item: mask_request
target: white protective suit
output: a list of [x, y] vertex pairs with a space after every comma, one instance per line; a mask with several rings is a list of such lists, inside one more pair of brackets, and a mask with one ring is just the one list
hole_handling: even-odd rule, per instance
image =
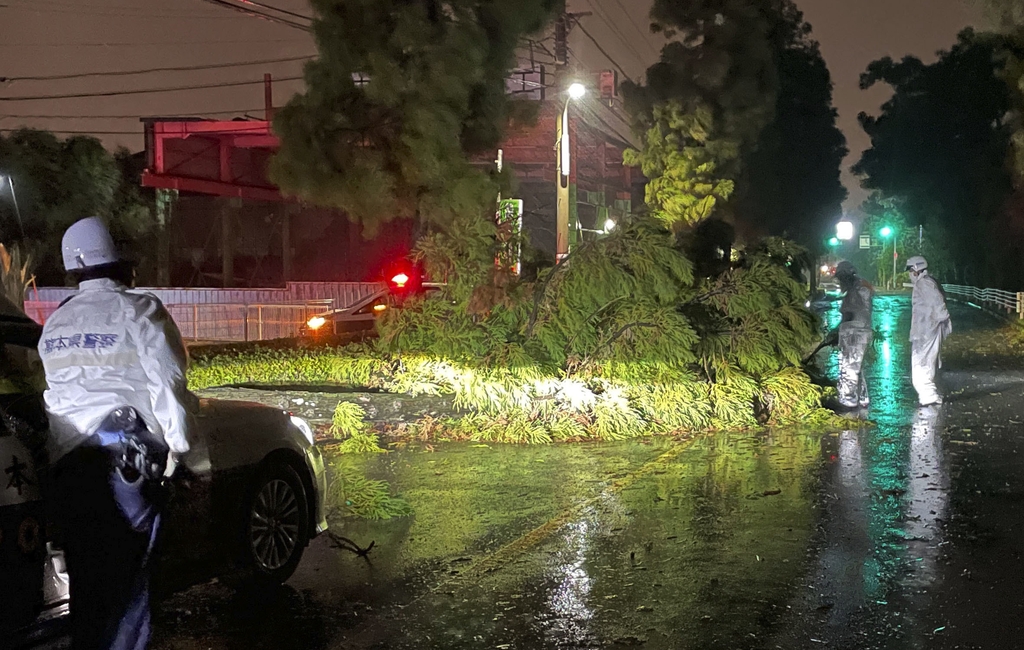
[[837, 386], [840, 404], [848, 408], [868, 407], [869, 403], [868, 389], [863, 366], [866, 354], [873, 337], [872, 321], [874, 292], [869, 284], [858, 277], [844, 297], [840, 307], [843, 320], [839, 327], [839, 375]]
[[172, 453], [179, 455], [188, 451], [187, 418], [196, 405], [196, 398], [186, 389], [187, 354], [179, 331], [161, 302], [150, 294], [131, 291], [111, 278], [82, 281], [79, 292], [64, 304], [46, 321], [39, 346], [48, 384], [44, 397], [50, 421], [51, 459], [55, 461], [86, 440], [112, 411], [128, 405], [136, 410], [152, 433], [162, 437]]
[[935, 374], [941, 365], [940, 356], [941, 342], [953, 331], [944, 296], [938, 281], [924, 270], [915, 278], [911, 275], [914, 285], [912, 297], [912, 319], [910, 336], [912, 357], [912, 381], [921, 405], [937, 404], [942, 401], [935, 384]]

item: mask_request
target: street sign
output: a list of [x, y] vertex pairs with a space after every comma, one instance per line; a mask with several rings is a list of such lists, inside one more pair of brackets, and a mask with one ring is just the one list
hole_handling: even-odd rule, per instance
[[871, 239], [870, 235], [861, 235], [859, 238], [859, 249], [869, 249], [871, 246]]

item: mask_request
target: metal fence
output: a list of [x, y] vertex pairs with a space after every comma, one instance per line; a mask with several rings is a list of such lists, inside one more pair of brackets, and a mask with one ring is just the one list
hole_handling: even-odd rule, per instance
[[[232, 304], [218, 303], [171, 304], [165, 305], [178, 327], [184, 339], [191, 341], [234, 342], [254, 341], [293, 337], [297, 335], [301, 326], [312, 316], [332, 308], [333, 300], [311, 300], [303, 304]], [[26, 301], [25, 310], [28, 316], [41, 324], [58, 308], [59, 302]]]
[[996, 289], [983, 289], [961, 285], [944, 284], [943, 288], [947, 295], [955, 296], [994, 309], [1016, 314], [1019, 319], [1024, 319], [1024, 292], [1012, 292]]

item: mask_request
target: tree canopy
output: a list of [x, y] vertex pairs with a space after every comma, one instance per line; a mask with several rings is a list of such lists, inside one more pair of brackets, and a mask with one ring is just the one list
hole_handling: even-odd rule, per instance
[[1011, 130], [1004, 119], [1012, 107], [1010, 92], [1001, 77], [1004, 65], [1002, 54], [1015, 48], [1006, 37], [964, 30], [953, 48], [940, 54], [939, 60], [930, 66], [911, 56], [897, 62], [888, 57], [872, 63], [861, 77], [862, 89], [884, 82], [893, 88], [893, 97], [883, 105], [880, 116], [860, 115], [860, 123], [871, 138], [872, 146], [854, 167], [865, 187], [902, 200], [904, 216], [913, 227], [923, 225], [926, 232], [960, 232], [974, 235], [952, 238], [948, 246], [953, 275], [964, 283], [999, 283], [1001, 268], [991, 253], [1001, 237], [996, 221], [1012, 190], [1011, 178], [1006, 163]]
[[623, 91], [643, 148], [627, 153], [627, 162], [641, 167], [650, 180], [647, 190], [647, 205], [662, 222], [678, 231], [691, 227], [721, 210], [747, 235], [798, 235], [805, 246], [818, 247], [819, 233], [834, 221], [846, 193], [839, 180], [841, 162], [846, 153], [845, 139], [837, 127], [830, 74], [802, 14], [790, 0], [714, 2], [657, 1], [652, 11], [653, 28], [681, 37], [664, 48], [661, 60], [648, 70], [646, 85], [626, 83]]
[[556, 0], [527, 0], [512, 3], [499, 0], [426, 0], [412, 3], [402, 0], [313, 0], [314, 36], [320, 56], [305, 67], [306, 92], [293, 97], [274, 119], [283, 144], [272, 164], [272, 179], [288, 194], [323, 205], [340, 208], [372, 230], [375, 225], [392, 218], [415, 216], [426, 223], [447, 227], [459, 219], [479, 220], [500, 189], [493, 178], [470, 165], [468, 154], [496, 147], [513, 106], [505, 90], [505, 76], [515, 63], [515, 51], [522, 37], [543, 27], [562, 4]]
[[791, 4], [785, 3], [771, 33], [779, 80], [774, 117], [762, 130], [752, 150], [744, 159], [733, 210], [738, 225], [747, 233], [770, 234], [787, 237], [815, 252], [819, 251], [842, 211], [842, 204], [848, 194], [840, 179], [842, 162], [848, 152], [845, 137], [837, 126], [837, 112], [833, 105], [831, 77], [817, 42], [812, 39], [809, 25]]
[[100, 216], [106, 218], [116, 239], [134, 241], [151, 230], [153, 223], [152, 212], [142, 199], [132, 155], [124, 148], [112, 154], [95, 138], [82, 136], [60, 139], [51, 132], [31, 129], [22, 129], [0, 137], [0, 168], [14, 179], [15, 195], [21, 215], [21, 226], [7, 182], [0, 186], [0, 238], [8, 245], [17, 244], [36, 261], [35, 273], [40, 283], [61, 285], [64, 277], [60, 251], [60, 240], [66, 228], [79, 219], [89, 216]]

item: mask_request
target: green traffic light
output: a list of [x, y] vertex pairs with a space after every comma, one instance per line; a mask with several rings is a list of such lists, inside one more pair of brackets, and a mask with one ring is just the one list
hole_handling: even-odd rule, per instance
[[880, 235], [884, 238], [890, 237], [893, 233], [892, 228], [888, 226], [884, 226], [880, 231]]
[[837, 237], [833, 237], [829, 239], [828, 244], [833, 247], [839, 246], [840, 242], [840, 241]]

